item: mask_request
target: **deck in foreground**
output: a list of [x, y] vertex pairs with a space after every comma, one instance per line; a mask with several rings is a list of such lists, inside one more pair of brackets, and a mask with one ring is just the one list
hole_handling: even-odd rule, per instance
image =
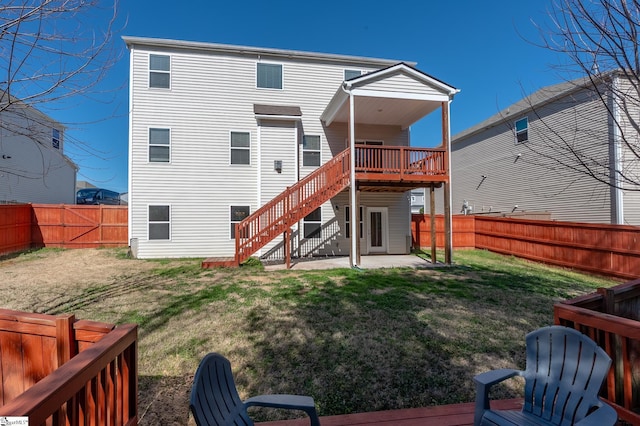
[[[321, 417], [321, 426], [351, 426], [364, 425], [387, 426], [456, 426], [473, 425], [475, 403], [466, 403], [419, 408], [361, 413]], [[492, 401], [492, 408], [520, 410], [522, 406], [522, 399]], [[309, 426], [308, 418], [301, 419], [259, 423], [260, 426]]]

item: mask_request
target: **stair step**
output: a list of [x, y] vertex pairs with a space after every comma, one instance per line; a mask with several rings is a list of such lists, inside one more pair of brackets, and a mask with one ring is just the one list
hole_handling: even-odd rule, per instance
[[201, 267], [205, 269], [228, 267], [228, 268], [239, 267], [239, 266], [236, 262], [235, 258], [231, 257], [212, 257], [206, 259], [202, 262]]

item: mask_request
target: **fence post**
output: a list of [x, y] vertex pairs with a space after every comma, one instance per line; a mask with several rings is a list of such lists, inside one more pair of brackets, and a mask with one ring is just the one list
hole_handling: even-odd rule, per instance
[[77, 346], [73, 328], [73, 325], [75, 321], [75, 316], [71, 314], [65, 315], [57, 316], [55, 321], [56, 325], [56, 337], [57, 357], [58, 367], [59, 367], [68, 361], [77, 354]]

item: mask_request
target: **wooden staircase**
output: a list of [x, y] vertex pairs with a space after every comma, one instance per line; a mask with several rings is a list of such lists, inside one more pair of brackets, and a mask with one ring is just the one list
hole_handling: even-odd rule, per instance
[[350, 152], [347, 148], [329, 161], [284, 191], [236, 225], [235, 232], [236, 249], [234, 258], [222, 259], [208, 259], [203, 262], [202, 266], [206, 268], [221, 267], [237, 267], [275, 238], [290, 230], [292, 226], [343, 190], [349, 185]]

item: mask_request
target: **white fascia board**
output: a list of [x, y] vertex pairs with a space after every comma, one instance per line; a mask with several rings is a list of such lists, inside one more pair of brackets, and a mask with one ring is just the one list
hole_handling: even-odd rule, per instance
[[351, 80], [347, 83], [349, 87], [356, 86], [356, 87], [367, 83], [369, 80], [383, 78], [389, 75], [397, 74], [401, 72], [405, 72], [423, 83], [436, 88], [440, 91], [445, 92], [451, 97], [461, 91], [455, 88], [412, 67], [403, 62], [387, 68], [362, 75], [361, 77]]
[[405, 92], [398, 92], [384, 91], [361, 89], [353, 89], [352, 92], [354, 96], [375, 97], [382, 98], [403, 99], [441, 102], [445, 102], [450, 100], [449, 96], [445, 94], [425, 94]]
[[340, 87], [326, 107], [320, 118], [324, 122], [326, 126], [330, 126], [333, 121], [338, 113], [349, 98], [348, 94]]

